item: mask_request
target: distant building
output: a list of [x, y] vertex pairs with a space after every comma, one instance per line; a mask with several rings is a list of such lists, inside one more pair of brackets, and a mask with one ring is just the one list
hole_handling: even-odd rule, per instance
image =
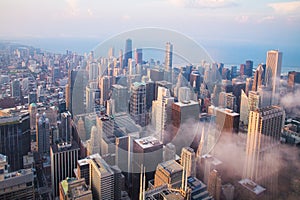
[[265, 83], [266, 81], [266, 86], [272, 90], [272, 105], [277, 105], [279, 102], [279, 94], [280, 80], [282, 61], [282, 52], [280, 52], [277, 50], [271, 50], [267, 52], [266, 65], [266, 76]]
[[143, 54], [142, 49], [138, 48], [136, 50], [135, 48], [135, 53], [134, 58], [136, 62], [136, 63], [141, 65], [143, 61]]
[[167, 75], [165, 80], [172, 82], [172, 67], [173, 51], [173, 45], [169, 42], [166, 43], [165, 58], [165, 72]]
[[18, 80], [13, 80], [11, 83], [11, 96], [14, 97], [20, 98], [21, 96], [21, 88], [20, 81]]
[[262, 64], [259, 64], [259, 65], [255, 71], [254, 76], [253, 84], [252, 87], [252, 91], [257, 91], [259, 87], [260, 87], [264, 84], [265, 80], [265, 73], [266, 65]]
[[132, 58], [132, 41], [131, 39], [127, 39], [125, 45], [124, 60], [123, 68], [126, 67], [128, 67], [128, 59]]

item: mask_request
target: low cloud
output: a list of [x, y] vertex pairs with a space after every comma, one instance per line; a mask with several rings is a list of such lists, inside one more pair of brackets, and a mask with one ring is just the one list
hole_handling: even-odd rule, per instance
[[170, 3], [176, 6], [181, 7], [196, 8], [203, 9], [208, 8], [210, 9], [223, 8], [236, 6], [238, 5], [235, 1], [229, 0], [168, 0]]
[[292, 2], [287, 2], [271, 3], [267, 5], [270, 7], [276, 12], [280, 14], [288, 14], [297, 13], [299, 11], [300, 7], [300, 1], [290, 1]]

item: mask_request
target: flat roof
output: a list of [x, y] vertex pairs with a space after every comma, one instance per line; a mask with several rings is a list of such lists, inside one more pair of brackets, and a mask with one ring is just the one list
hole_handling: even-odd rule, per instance
[[140, 146], [144, 149], [149, 148], [155, 146], [162, 145], [162, 143], [156, 138], [152, 136], [150, 136], [142, 138], [133, 140]]
[[257, 195], [258, 195], [265, 191], [266, 189], [261, 186], [257, 184], [251, 180], [247, 178], [245, 179], [243, 179], [239, 181], [240, 184], [247, 189]]
[[182, 171], [183, 169], [183, 167], [178, 163], [174, 160], [170, 160], [159, 164], [159, 168], [160, 167], [164, 169], [170, 174]]

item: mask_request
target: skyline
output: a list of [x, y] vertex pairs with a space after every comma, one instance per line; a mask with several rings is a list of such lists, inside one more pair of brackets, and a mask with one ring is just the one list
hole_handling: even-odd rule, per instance
[[298, 42], [300, 33], [300, 14], [296, 12], [300, 5], [300, 1], [288, 1], [270, 0], [259, 2], [232, 0], [161, 0], [154, 0], [146, 1], [130, 0], [125, 2], [116, 0], [108, 1], [97, 1], [91, 0], [87, 1], [77, 0], [55, 1], [42, 1], [32, 0], [24, 2], [15, 0], [11, 1], [4, 0], [0, 2], [0, 22], [2, 26], [0, 33], [0, 40], [14, 41], [44, 49], [61, 53], [69, 50], [81, 53], [88, 52], [101, 43], [121, 33], [147, 27], [163, 28], [171, 31], [175, 31], [190, 37], [205, 48], [216, 62], [223, 62], [227, 64], [239, 64], [248, 59], [252, 60], [257, 64], [265, 61], [265, 51], [273, 49], [278, 49], [284, 53], [283, 67], [296, 67], [300, 61], [298, 50], [300, 46]]

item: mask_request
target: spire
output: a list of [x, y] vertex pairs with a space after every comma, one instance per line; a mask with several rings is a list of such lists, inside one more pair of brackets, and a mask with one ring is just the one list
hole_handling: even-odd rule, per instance
[[203, 124], [201, 138], [199, 144], [196, 154], [196, 158], [200, 157], [202, 152], [204, 141], [204, 126]]

